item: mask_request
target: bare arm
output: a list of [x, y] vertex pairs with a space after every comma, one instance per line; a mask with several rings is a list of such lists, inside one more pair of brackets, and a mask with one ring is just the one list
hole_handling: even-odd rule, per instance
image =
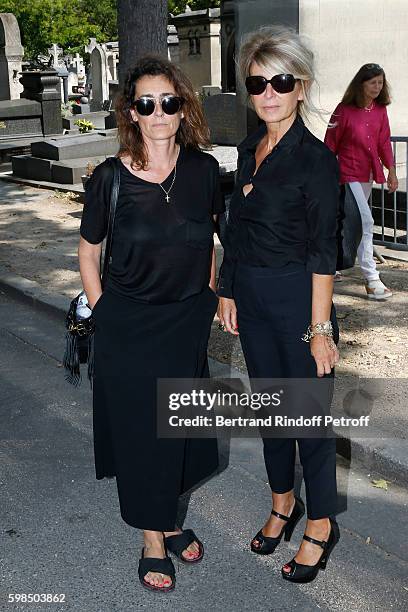
[[86, 294], [90, 308], [92, 309], [102, 294], [102, 290], [100, 278], [100, 259], [102, 243], [96, 244], [91, 244], [82, 237], [80, 237], [78, 252], [81, 278], [84, 290]]

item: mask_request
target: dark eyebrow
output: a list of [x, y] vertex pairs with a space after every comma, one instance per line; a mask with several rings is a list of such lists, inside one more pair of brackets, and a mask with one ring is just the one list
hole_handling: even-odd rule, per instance
[[[163, 92], [158, 95], [164, 97], [166, 96], [173, 95], [177, 95], [173, 92]], [[154, 98], [155, 97], [154, 94], [150, 93], [144, 93], [146, 94], [142, 94], [138, 97], [150, 97]]]

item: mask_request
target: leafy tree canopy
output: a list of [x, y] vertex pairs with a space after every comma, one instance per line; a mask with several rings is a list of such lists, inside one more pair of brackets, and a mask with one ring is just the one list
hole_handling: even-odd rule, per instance
[[[79, 53], [84, 55], [84, 45], [88, 43], [90, 37], [95, 37], [98, 42], [117, 40], [117, 0], [0, 0], [0, 12], [7, 12], [14, 13], [19, 24], [26, 59], [34, 59], [38, 54], [45, 53], [52, 44], [56, 43], [63, 48], [65, 53]], [[193, 10], [219, 6], [221, 0], [169, 0], [169, 12], [175, 15], [184, 12], [187, 4]]]
[[16, 17], [19, 25], [26, 58], [33, 58], [41, 53], [45, 53], [48, 47], [55, 43], [62, 47], [66, 53], [84, 53], [83, 45], [88, 43], [89, 37], [95, 37], [100, 42], [117, 39], [116, 10], [116, 0], [0, 0], [0, 12], [12, 12]]

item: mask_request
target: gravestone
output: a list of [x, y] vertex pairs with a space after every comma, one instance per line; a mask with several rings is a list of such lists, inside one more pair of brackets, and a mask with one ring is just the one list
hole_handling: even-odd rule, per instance
[[87, 163], [103, 159], [108, 156], [117, 154], [119, 146], [117, 136], [117, 129], [109, 130], [105, 129], [83, 134], [60, 136], [32, 143], [31, 148], [32, 155], [20, 155], [12, 157], [12, 165], [13, 175], [20, 178], [50, 183], [75, 184], [81, 182], [81, 175], [84, 174]]
[[55, 43], [48, 49], [50, 56], [49, 65], [56, 70], [61, 80], [61, 97], [65, 103], [69, 102], [68, 101], [68, 71], [63, 56], [63, 49]]
[[203, 96], [207, 97], [208, 96], [212, 96], [217, 95], [222, 93], [221, 87], [208, 85], [203, 85], [202, 88], [202, 92]]
[[102, 155], [116, 154], [119, 148], [116, 130], [99, 130], [90, 133], [46, 139], [32, 144], [31, 148], [33, 157], [45, 158], [51, 160], [56, 160], [60, 161], [82, 157]]
[[[71, 108], [73, 115], [80, 115], [88, 113], [91, 113], [90, 104], [88, 103], [82, 102], [78, 104], [72, 104]], [[96, 111], [94, 112], [99, 112], [97, 111]]]
[[84, 46], [85, 52], [91, 55], [91, 54], [93, 50], [97, 45], [96, 38], [92, 37], [89, 40], [89, 44]]
[[24, 88], [20, 98], [37, 101], [41, 103], [42, 129], [44, 136], [54, 134], [58, 134], [62, 133], [61, 100], [60, 78], [55, 70], [47, 70], [43, 71], [23, 71], [20, 81]]
[[19, 99], [22, 88], [19, 79], [22, 69], [22, 61], [24, 50], [21, 44], [20, 32], [16, 17], [11, 13], [0, 13], [0, 100], [4, 100]]
[[108, 81], [116, 81], [117, 79], [117, 61], [114, 54], [113, 53], [108, 55], [107, 59], [108, 75]]
[[103, 103], [109, 99], [108, 70], [106, 54], [104, 47], [101, 45], [96, 45], [93, 49], [91, 55], [91, 72], [92, 92], [92, 96], [90, 104], [91, 111], [100, 111], [103, 107]]
[[23, 99], [17, 99], [12, 101], [8, 100], [4, 100], [0, 101], [0, 141], [4, 141], [19, 136], [27, 137], [34, 136], [43, 136], [42, 125], [42, 110], [40, 102]]
[[223, 94], [208, 96], [203, 99], [203, 106], [205, 115], [210, 129], [211, 141], [214, 144], [234, 146], [238, 144], [240, 137], [237, 122], [237, 105], [236, 94], [232, 93], [223, 93]]
[[92, 113], [90, 112], [66, 117], [62, 119], [63, 128], [69, 130], [76, 130], [79, 128], [76, 124], [77, 121], [83, 119], [92, 122], [92, 123], [96, 129], [106, 129], [106, 119], [110, 117], [110, 113], [105, 111], [98, 111]]

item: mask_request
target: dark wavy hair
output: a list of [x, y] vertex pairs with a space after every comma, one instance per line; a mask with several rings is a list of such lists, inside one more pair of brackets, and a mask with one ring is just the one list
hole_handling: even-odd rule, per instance
[[154, 55], [142, 56], [133, 69], [129, 71], [125, 83], [123, 92], [117, 97], [115, 105], [116, 116], [120, 146], [118, 156], [129, 155], [131, 159], [131, 168], [139, 170], [145, 170], [148, 164], [148, 155], [140, 128], [137, 122], [133, 122], [130, 112], [131, 107], [134, 101], [137, 81], [144, 76], [164, 76], [171, 82], [177, 95], [184, 100], [182, 109], [184, 115], [176, 135], [176, 142], [183, 145], [197, 149], [202, 148], [211, 149], [209, 129], [203, 113], [201, 102], [195, 93], [190, 81], [177, 66], [162, 57]]
[[365, 102], [363, 88], [363, 83], [377, 76], [383, 75], [383, 86], [379, 95], [376, 99], [376, 103], [383, 105], [388, 105], [391, 103], [390, 90], [383, 68], [377, 64], [372, 63], [363, 65], [356, 74], [348, 86], [341, 102], [348, 105], [353, 105], [362, 108], [365, 106]]

